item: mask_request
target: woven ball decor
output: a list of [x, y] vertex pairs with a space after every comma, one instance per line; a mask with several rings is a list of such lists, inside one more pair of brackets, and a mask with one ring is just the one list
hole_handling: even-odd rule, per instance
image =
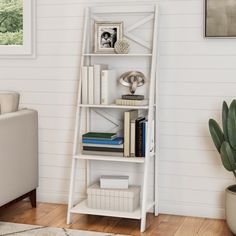
[[119, 54], [128, 54], [130, 47], [130, 46], [127, 40], [123, 39], [119, 39], [115, 44], [115, 47], [114, 48], [116, 53]]

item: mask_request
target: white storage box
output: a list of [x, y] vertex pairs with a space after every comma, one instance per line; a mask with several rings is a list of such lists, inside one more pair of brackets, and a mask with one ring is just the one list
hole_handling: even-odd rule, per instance
[[129, 177], [127, 176], [110, 176], [106, 175], [108, 176], [101, 176], [100, 181], [100, 187], [103, 189], [128, 189]]
[[122, 211], [131, 212], [138, 208], [140, 203], [140, 187], [138, 186], [131, 186], [130, 185], [128, 189], [101, 189], [98, 182], [87, 189], [88, 199], [88, 207], [91, 208], [108, 210], [115, 211]]

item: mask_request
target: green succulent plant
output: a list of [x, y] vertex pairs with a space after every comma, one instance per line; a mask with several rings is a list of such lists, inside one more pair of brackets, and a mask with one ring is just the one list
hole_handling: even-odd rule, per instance
[[222, 111], [222, 130], [219, 125], [214, 119], [210, 119], [209, 122], [209, 130], [213, 141], [215, 145], [217, 150], [220, 154], [222, 163], [226, 170], [227, 170], [233, 173], [236, 179], [236, 100], [233, 100], [230, 105], [229, 108], [225, 101], [223, 102]]

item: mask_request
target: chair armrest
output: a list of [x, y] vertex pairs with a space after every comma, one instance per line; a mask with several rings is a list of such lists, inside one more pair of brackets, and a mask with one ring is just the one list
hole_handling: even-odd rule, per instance
[[26, 193], [34, 189], [38, 186], [38, 115], [36, 111], [32, 110], [21, 110], [16, 112], [0, 115], [0, 206], [5, 204]]

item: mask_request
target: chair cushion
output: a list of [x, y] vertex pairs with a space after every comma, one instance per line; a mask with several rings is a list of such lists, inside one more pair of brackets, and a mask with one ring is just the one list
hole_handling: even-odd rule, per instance
[[19, 106], [19, 102], [20, 94], [18, 92], [8, 91], [0, 91], [0, 114], [8, 113], [12, 112], [16, 112], [17, 111]]

